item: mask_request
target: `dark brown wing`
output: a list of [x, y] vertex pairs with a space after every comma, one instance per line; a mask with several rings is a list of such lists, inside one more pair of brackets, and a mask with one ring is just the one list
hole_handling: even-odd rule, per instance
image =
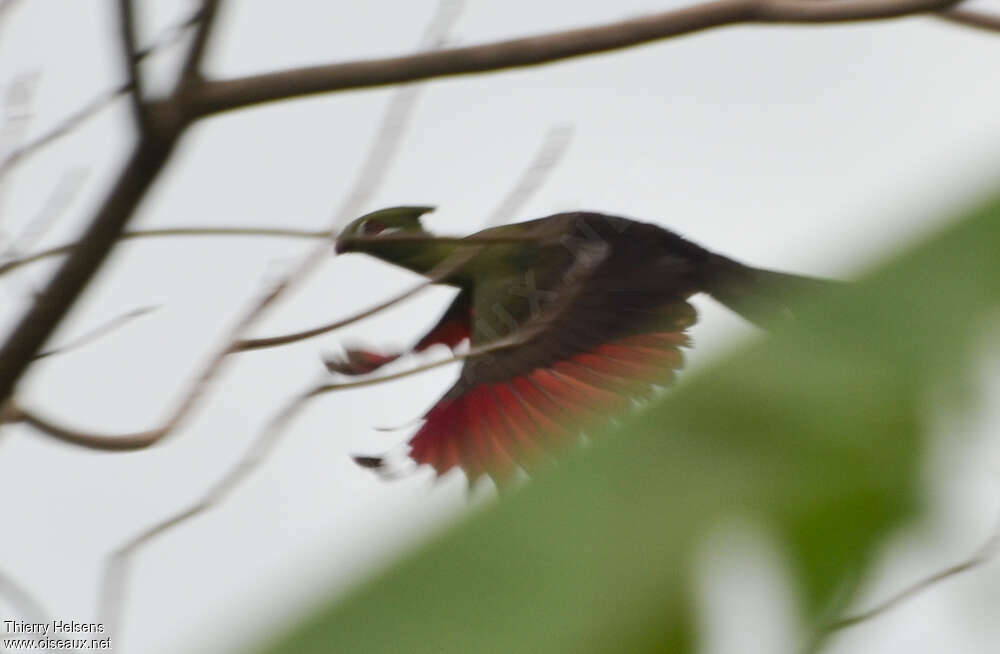
[[[518, 344], [466, 361], [459, 380], [427, 414], [425, 423], [410, 441], [412, 460], [431, 465], [440, 475], [458, 465], [474, 480], [484, 473], [503, 478], [519, 466], [528, 466], [568, 443], [577, 441], [584, 427], [623, 413], [637, 400], [670, 383], [684, 362], [680, 348], [689, 343], [684, 330], [695, 322], [695, 310], [685, 301], [693, 291], [690, 260], [664, 250], [660, 241], [665, 232], [653, 226], [631, 222], [624, 231], [618, 223], [591, 227], [591, 239], [539, 248], [537, 265], [522, 266], [517, 275], [475, 287], [472, 346], [480, 346], [513, 335]], [[548, 295], [534, 307], [530, 299], [514, 292], [522, 277], [529, 274]], [[571, 254], [563, 266], [549, 265], [559, 260], [569, 246]], [[506, 315], [494, 319], [500, 306]]]

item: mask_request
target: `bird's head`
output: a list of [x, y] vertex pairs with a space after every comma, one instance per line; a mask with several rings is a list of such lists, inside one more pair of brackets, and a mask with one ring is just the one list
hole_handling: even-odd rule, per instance
[[353, 252], [369, 252], [368, 246], [377, 241], [379, 236], [394, 234], [427, 234], [422, 225], [420, 216], [435, 209], [430, 206], [399, 206], [379, 210], [364, 215], [356, 219], [346, 226], [336, 239], [335, 248], [336, 253]]

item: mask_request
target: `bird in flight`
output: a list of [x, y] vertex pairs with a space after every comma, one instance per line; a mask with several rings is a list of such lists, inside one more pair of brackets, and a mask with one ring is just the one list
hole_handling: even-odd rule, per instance
[[[485, 474], [502, 483], [518, 470], [554, 458], [565, 445], [579, 441], [584, 428], [620, 414], [669, 385], [684, 362], [681, 348], [690, 345], [685, 331], [697, 320], [688, 298], [703, 292], [760, 327], [772, 326], [790, 318], [789, 297], [827, 291], [837, 282], [750, 267], [695, 244], [660, 226], [593, 212], [570, 212], [484, 230], [463, 238], [436, 237], [424, 229], [420, 218], [434, 207], [404, 206], [379, 210], [356, 219], [342, 231], [335, 242], [336, 253], [364, 253], [459, 289], [444, 315], [409, 351], [420, 352], [438, 343], [455, 349], [467, 340], [471, 349], [457, 381], [424, 416], [423, 424], [409, 442], [409, 458], [430, 466], [440, 475], [460, 467], [471, 482]], [[352, 349], [326, 363], [333, 372], [352, 375], [369, 373], [406, 353]], [[378, 469], [387, 465], [381, 456], [359, 456], [354, 459], [363, 466]]]

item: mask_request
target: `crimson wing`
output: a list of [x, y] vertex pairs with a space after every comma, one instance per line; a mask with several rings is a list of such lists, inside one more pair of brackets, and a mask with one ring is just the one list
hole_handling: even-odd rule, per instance
[[[471, 343], [475, 348], [507, 338], [515, 340], [512, 346], [466, 360], [458, 381], [426, 415], [426, 421], [410, 441], [410, 456], [415, 462], [432, 466], [439, 475], [460, 466], [472, 481], [485, 474], [504, 480], [518, 467], [527, 468], [580, 439], [584, 429], [622, 414], [637, 401], [670, 384], [684, 360], [681, 348], [689, 343], [685, 331], [697, 317], [687, 298], [690, 293], [687, 264], [677, 257], [665, 257], [653, 244], [634, 239], [627, 249], [606, 241], [575, 247], [567, 265], [550, 271], [539, 265], [537, 279], [553, 299], [532, 308], [530, 298], [506, 313], [518, 323], [514, 329], [498, 336], [498, 327], [487, 319], [497, 306], [512, 307], [513, 283], [509, 280], [475, 288]], [[557, 260], [560, 252], [542, 247], [539, 261]]]

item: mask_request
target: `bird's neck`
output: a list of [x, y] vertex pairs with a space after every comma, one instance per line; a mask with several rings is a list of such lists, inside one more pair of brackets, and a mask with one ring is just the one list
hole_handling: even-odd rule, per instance
[[425, 275], [444, 262], [459, 252], [462, 246], [455, 243], [447, 243], [435, 242], [433, 236], [428, 234], [427, 242], [404, 242], [394, 243], [386, 241], [376, 241], [366, 244], [364, 251], [373, 256], [398, 266], [406, 268], [421, 275]]

